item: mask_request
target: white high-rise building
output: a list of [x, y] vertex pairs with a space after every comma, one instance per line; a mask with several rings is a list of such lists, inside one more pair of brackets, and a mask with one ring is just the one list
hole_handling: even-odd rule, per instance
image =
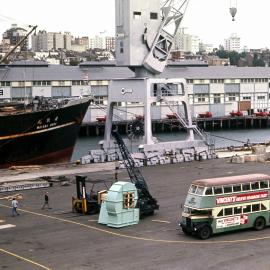
[[224, 49], [228, 51], [233, 51], [240, 52], [240, 37], [236, 36], [238, 35], [234, 33], [227, 39], [225, 39]]
[[115, 37], [106, 36], [104, 35], [105, 31], [104, 33], [100, 33], [100, 35], [96, 35], [93, 37], [89, 39], [89, 48], [92, 49], [103, 49], [110, 50], [114, 51], [115, 49]]
[[195, 54], [198, 52], [199, 52], [200, 46], [199, 48], [200, 42], [199, 36], [187, 34], [185, 32], [185, 28], [180, 28], [178, 31], [178, 32], [175, 37], [175, 42], [174, 47], [175, 45], [175, 50], [180, 50], [186, 52], [191, 52]]
[[94, 37], [89, 39], [89, 45], [90, 49], [96, 49], [96, 48], [100, 49], [104, 49], [106, 48], [105, 37], [100, 35], [95, 35]]

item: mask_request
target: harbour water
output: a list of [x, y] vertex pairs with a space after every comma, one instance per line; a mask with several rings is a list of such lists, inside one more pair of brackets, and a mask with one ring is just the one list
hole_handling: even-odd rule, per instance
[[[249, 141], [251, 143], [264, 143], [270, 141], [270, 129], [246, 129], [244, 130], [227, 130], [210, 132], [215, 142], [216, 148], [219, 148], [233, 146], [240, 146]], [[79, 137], [76, 143], [72, 157], [72, 162], [80, 158], [80, 157], [88, 154], [89, 150], [99, 149], [99, 144], [98, 146], [99, 141], [103, 140], [103, 136], [97, 136], [95, 137]], [[153, 135], [160, 141], [166, 141], [183, 140], [185, 137], [185, 133], [181, 132], [171, 132], [169, 133], [159, 133]], [[133, 143], [135, 144], [131, 144], [132, 149], [129, 150], [135, 150], [137, 144]]]

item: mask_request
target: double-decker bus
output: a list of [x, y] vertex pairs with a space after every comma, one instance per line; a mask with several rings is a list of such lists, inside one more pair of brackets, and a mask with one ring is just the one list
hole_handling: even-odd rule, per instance
[[224, 177], [198, 180], [193, 181], [189, 189], [185, 202], [180, 225], [184, 233], [195, 235], [202, 239], [207, 239], [214, 234], [248, 228], [253, 228], [256, 230], [262, 230], [265, 226], [270, 224], [269, 199], [269, 188], [270, 176], [263, 174], [252, 174], [246, 175]]

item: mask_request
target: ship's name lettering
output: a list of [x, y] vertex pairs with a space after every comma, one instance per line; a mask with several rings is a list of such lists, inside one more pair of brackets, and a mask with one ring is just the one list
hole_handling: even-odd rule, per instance
[[57, 125], [57, 123], [53, 122], [55, 123], [46, 124], [42, 125], [38, 125], [37, 128], [37, 130], [49, 128], [53, 127]]

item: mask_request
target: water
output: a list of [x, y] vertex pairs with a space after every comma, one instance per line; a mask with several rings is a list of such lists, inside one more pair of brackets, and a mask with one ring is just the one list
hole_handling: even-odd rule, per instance
[[[250, 143], [262, 143], [270, 141], [270, 129], [251, 129], [247, 130], [235, 130], [217, 131], [211, 132], [215, 141], [216, 148], [226, 147], [231, 146], [241, 146], [249, 140]], [[98, 136], [94, 137], [79, 137], [76, 143], [74, 151], [72, 157], [72, 162], [80, 158], [80, 157], [88, 154], [89, 150], [99, 149], [98, 141], [103, 140], [103, 136]], [[171, 132], [169, 133], [164, 133], [154, 134], [155, 138], [156, 136], [160, 142], [167, 141], [182, 140], [185, 138], [185, 134], [181, 132]], [[133, 142], [133, 150], [135, 149], [135, 145]], [[232, 140], [223, 139], [225, 138], [231, 139]]]

